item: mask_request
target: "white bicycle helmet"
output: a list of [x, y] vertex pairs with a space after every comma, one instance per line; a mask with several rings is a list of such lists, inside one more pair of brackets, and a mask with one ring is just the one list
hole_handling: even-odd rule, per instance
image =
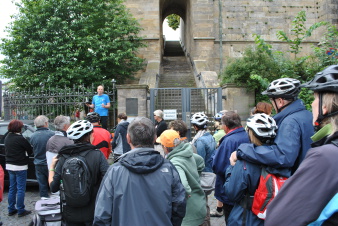
[[67, 132], [67, 137], [68, 137], [71, 139], [76, 140], [80, 138], [85, 134], [92, 131], [93, 130], [93, 126], [89, 121], [85, 120], [80, 120], [75, 122], [67, 129], [66, 134]]
[[265, 144], [266, 140], [270, 140], [276, 136], [277, 126], [275, 120], [271, 117], [264, 113], [258, 113], [260, 114], [255, 114], [249, 118], [248, 117], [247, 123], [247, 127], [253, 130], [253, 131], [259, 140], [260, 139]]
[[206, 128], [208, 122], [208, 118], [204, 113], [200, 112], [199, 113], [195, 113], [191, 118], [191, 123], [194, 125], [198, 125], [196, 126], [203, 128], [201, 127]]
[[272, 81], [269, 85], [269, 86], [266, 90], [261, 93], [262, 95], [266, 95], [270, 98], [278, 98], [293, 99], [297, 99], [298, 95], [300, 91], [300, 81], [296, 79], [290, 78], [283, 78]]

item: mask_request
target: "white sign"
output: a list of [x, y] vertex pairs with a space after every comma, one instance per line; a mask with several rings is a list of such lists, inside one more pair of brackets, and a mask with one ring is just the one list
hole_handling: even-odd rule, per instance
[[165, 109], [167, 110], [163, 110], [164, 115], [163, 119], [166, 120], [176, 120], [177, 118], [177, 110], [175, 109]]

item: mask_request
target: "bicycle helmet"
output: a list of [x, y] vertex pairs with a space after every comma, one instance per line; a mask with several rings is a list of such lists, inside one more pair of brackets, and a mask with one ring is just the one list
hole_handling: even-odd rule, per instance
[[75, 122], [67, 129], [66, 134], [67, 132], [67, 137], [68, 137], [71, 139], [76, 140], [80, 138], [85, 134], [92, 131], [93, 130], [93, 126], [89, 121], [85, 120], [80, 120]]
[[314, 123], [315, 130], [318, 131], [321, 127], [321, 122], [326, 118], [328, 118], [338, 114], [338, 111], [334, 111], [324, 115], [322, 110], [323, 94], [323, 93], [330, 92], [338, 93], [338, 65], [331, 65], [322, 71], [317, 73], [313, 79], [308, 82], [301, 85], [301, 87], [308, 88], [313, 91], [318, 93], [319, 97], [318, 112], [318, 116], [315, 122]]
[[200, 128], [206, 128], [207, 126], [208, 118], [204, 113], [200, 112], [201, 113], [195, 113], [191, 118], [191, 123], [194, 125], [198, 126]]
[[217, 113], [216, 114], [214, 117], [215, 120], [217, 121], [221, 121], [221, 119], [224, 114], [221, 112]]
[[253, 131], [256, 136], [261, 142], [265, 143], [269, 140], [273, 139], [276, 135], [277, 127], [275, 120], [271, 117], [264, 113], [258, 113], [260, 114], [255, 114], [249, 118], [247, 120], [247, 127], [253, 130]]
[[275, 98], [292, 99], [296, 100], [300, 91], [300, 81], [296, 79], [290, 78], [280, 78], [282, 79], [278, 79], [271, 82], [266, 90], [261, 93], [262, 95], [266, 95], [270, 98]]
[[91, 112], [87, 114], [86, 119], [87, 120], [92, 123], [99, 122], [100, 122], [100, 115], [98, 113], [94, 112]]
[[328, 67], [322, 71], [317, 73], [313, 79], [301, 85], [301, 87], [308, 88], [316, 92], [322, 92], [320, 91], [329, 92], [333, 92], [338, 93], [338, 65], [333, 65]]

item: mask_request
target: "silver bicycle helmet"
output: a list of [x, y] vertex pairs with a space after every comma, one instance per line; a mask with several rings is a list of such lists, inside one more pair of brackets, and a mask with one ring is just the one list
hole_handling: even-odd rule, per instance
[[208, 122], [208, 118], [204, 113], [200, 112], [201, 113], [195, 113], [191, 118], [191, 122], [193, 125], [197, 125], [199, 127], [203, 127], [205, 128]]
[[93, 126], [89, 121], [85, 120], [80, 120], [75, 122], [67, 129], [66, 134], [67, 132], [67, 137], [68, 137], [71, 139], [76, 140], [80, 138], [85, 134], [92, 131], [93, 130]]
[[333, 65], [328, 67], [322, 71], [317, 73], [313, 79], [301, 85], [301, 87], [307, 88], [316, 92], [322, 92], [320, 91], [329, 92], [333, 92], [338, 93], [338, 65]]
[[278, 79], [271, 82], [266, 90], [261, 93], [262, 95], [266, 95], [270, 98], [278, 98], [293, 99], [297, 99], [298, 95], [300, 91], [300, 81], [296, 79], [290, 78], [280, 78], [282, 79]]
[[276, 136], [277, 126], [275, 120], [271, 117], [264, 113], [258, 113], [260, 114], [255, 114], [249, 118], [248, 117], [247, 123], [247, 127], [253, 130], [258, 139], [265, 143], [267, 141], [265, 140], [270, 140]]

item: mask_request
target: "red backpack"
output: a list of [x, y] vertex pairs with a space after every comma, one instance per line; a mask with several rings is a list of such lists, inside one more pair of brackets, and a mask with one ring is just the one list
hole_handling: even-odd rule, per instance
[[287, 178], [288, 177], [280, 177], [273, 174], [268, 173], [264, 167], [262, 167], [260, 179], [258, 187], [255, 192], [253, 200], [252, 208], [252, 212], [260, 218], [264, 220], [266, 216], [266, 210], [268, 205], [274, 198], [278, 193], [282, 186], [285, 182]]
[[4, 185], [4, 171], [1, 165], [0, 166], [0, 203], [3, 199]]

